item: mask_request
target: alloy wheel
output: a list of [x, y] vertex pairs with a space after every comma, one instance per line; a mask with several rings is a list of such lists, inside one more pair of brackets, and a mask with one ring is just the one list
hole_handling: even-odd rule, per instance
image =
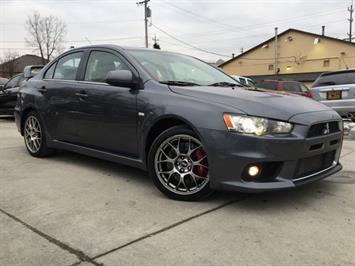
[[161, 183], [169, 190], [174, 193], [181, 195], [189, 195], [194, 194], [200, 191], [209, 183], [208, 164], [207, 155], [203, 148], [201, 142], [197, 139], [189, 135], [176, 135], [167, 139], [160, 144], [156, 152], [154, 162], [155, 172]]
[[41, 149], [42, 141], [42, 133], [40, 124], [38, 120], [35, 116], [29, 116], [26, 120], [24, 131], [25, 143], [30, 152], [35, 154], [36, 153]]

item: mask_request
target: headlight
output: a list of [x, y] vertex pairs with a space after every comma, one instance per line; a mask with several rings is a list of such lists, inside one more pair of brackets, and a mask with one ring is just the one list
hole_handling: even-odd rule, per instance
[[283, 134], [290, 133], [293, 127], [294, 126], [290, 123], [263, 118], [257, 117], [237, 115], [228, 114], [224, 114], [224, 120], [227, 127], [230, 131], [234, 131], [239, 133], [256, 135], [259, 136], [270, 134]]

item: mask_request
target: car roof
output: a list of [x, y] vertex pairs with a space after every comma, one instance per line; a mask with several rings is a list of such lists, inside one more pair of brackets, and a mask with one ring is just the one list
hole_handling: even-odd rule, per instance
[[117, 45], [113, 44], [101, 44], [99, 45], [91, 45], [74, 48], [68, 51], [66, 52], [68, 52], [85, 49], [102, 48], [112, 49], [122, 51], [138, 50], [147, 51], [151, 51], [156, 52], [163, 53], [180, 54], [178, 53], [169, 51], [165, 51], [158, 49], [148, 48], [142, 47], [124, 46]]
[[355, 69], [344, 69], [346, 70], [341, 70], [329, 72], [322, 73], [321, 76], [325, 76], [339, 74], [354, 73], [355, 73]]

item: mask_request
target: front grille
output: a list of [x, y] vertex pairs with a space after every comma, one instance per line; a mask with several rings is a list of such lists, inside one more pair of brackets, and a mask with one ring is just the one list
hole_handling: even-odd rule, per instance
[[307, 136], [308, 138], [322, 136], [338, 132], [340, 131], [339, 124], [339, 122], [335, 121], [331, 121], [333, 122], [328, 122], [316, 124], [312, 125], [309, 130]]
[[299, 160], [296, 170], [295, 179], [313, 174], [323, 170], [330, 167], [333, 164], [335, 156], [335, 151], [330, 151], [332, 152], [329, 152], [314, 156], [306, 158]]

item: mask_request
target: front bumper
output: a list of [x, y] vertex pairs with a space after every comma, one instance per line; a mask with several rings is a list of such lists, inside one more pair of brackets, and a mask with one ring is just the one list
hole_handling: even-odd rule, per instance
[[[309, 138], [305, 137], [310, 127], [300, 124], [296, 124], [291, 136], [280, 137], [272, 136], [259, 137], [249, 136], [233, 133], [223, 130], [213, 130], [201, 129], [201, 134], [208, 153], [211, 188], [218, 190], [229, 190], [247, 192], [259, 192], [291, 188], [319, 180], [340, 171], [342, 167], [339, 161], [343, 138], [343, 134], [341, 131], [325, 135]], [[247, 166], [256, 164], [263, 165], [274, 164], [278, 165], [273, 172], [269, 171], [267, 176], [261, 180], [249, 181], [245, 179], [245, 170]], [[315, 163], [324, 161], [324, 164], [320, 163], [320, 167], [315, 167]]]

